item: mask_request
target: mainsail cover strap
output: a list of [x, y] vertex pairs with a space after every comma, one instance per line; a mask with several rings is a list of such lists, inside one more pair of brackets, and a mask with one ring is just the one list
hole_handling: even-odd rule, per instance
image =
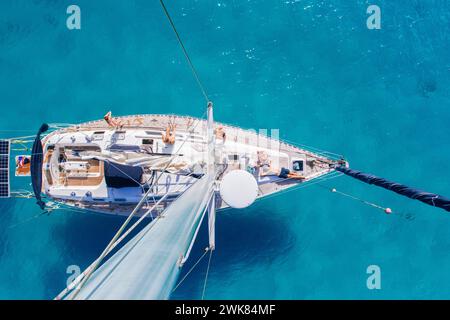
[[335, 168], [336, 170], [341, 172], [349, 176], [369, 184], [372, 184], [397, 193], [412, 199], [418, 200], [429, 205], [443, 209], [450, 212], [450, 199], [440, 195], [423, 191], [418, 189], [413, 188], [372, 175], [348, 168], [341, 166]]
[[35, 197], [40, 208], [43, 210], [45, 209], [45, 204], [42, 200], [41, 196], [42, 180], [43, 151], [41, 139], [41, 134], [45, 132], [49, 129], [48, 125], [44, 123], [41, 126], [36, 136], [33, 144], [30, 165], [30, 169], [32, 186]]

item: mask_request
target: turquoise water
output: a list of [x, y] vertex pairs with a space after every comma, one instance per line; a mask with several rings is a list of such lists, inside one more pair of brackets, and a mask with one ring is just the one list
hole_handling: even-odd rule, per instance
[[[448, 141], [450, 117], [450, 3], [446, 1], [351, 1], [347, 0], [247, 1], [177, 1], [167, 5], [216, 107], [216, 120], [248, 128], [280, 129], [281, 138], [344, 154], [354, 168], [450, 197], [450, 150]], [[217, 218], [217, 249], [213, 255], [206, 293], [208, 299], [254, 298], [269, 299], [355, 299], [450, 298], [450, 217], [445, 212], [342, 176], [325, 184], [392, 209], [397, 213], [389, 216], [380, 211], [314, 186], [264, 200], [247, 209], [226, 211]], [[81, 7], [82, 30], [70, 31], [65, 26], [67, 2], [54, 0], [22, 0], [0, 2], [0, 125], [2, 137], [33, 134], [43, 122], [78, 122], [100, 118], [108, 109], [117, 115], [140, 113], [175, 113], [202, 116], [205, 106], [158, 1], [75, 1]], [[98, 255], [122, 222], [122, 218], [62, 211], [35, 218], [40, 212], [32, 200], [10, 199], [0, 201], [0, 298], [50, 299], [65, 286], [67, 265], [87, 266]], [[176, 299], [196, 299], [201, 297], [206, 268], [206, 258], [172, 296]], [[375, 2], [382, 9], [382, 30], [366, 29], [366, 7]], [[382, 290], [368, 290], [366, 268], [374, 264], [381, 267]], [[185, 273], [201, 254], [207, 243], [206, 230], [202, 230]], [[13, 188], [29, 188], [27, 179], [14, 179]]]

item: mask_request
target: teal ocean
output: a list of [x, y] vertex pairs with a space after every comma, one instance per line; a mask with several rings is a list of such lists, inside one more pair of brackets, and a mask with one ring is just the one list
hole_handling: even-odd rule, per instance
[[[343, 154], [354, 168], [432, 192], [450, 196], [450, 2], [445, 0], [315, 0], [204, 1], [178, 0], [166, 4], [214, 104], [216, 120], [247, 128], [279, 129], [281, 138]], [[217, 217], [217, 250], [213, 253], [205, 298], [215, 299], [450, 299], [450, 216], [446, 212], [345, 177], [340, 177], [323, 184], [394, 210], [392, 215], [316, 186], [312, 186], [258, 202], [247, 210], [226, 210]], [[74, 123], [101, 118], [109, 110], [118, 115], [141, 113], [172, 113], [202, 116], [205, 104], [158, 1], [132, 0], [97, 1], [17, 0], [0, 2], [0, 129], [2, 138], [34, 134], [42, 123]], [[60, 210], [43, 216], [32, 199], [1, 199], [0, 207], [0, 299], [51, 299], [66, 286], [68, 265], [88, 266], [100, 253], [122, 222], [122, 218]], [[201, 299], [207, 263], [205, 258], [173, 294], [174, 299]], [[75, 2], [81, 9], [81, 30], [68, 30], [66, 26], [66, 8]], [[372, 3], [381, 7], [381, 30], [368, 30], [366, 9]], [[381, 290], [367, 290], [368, 265], [378, 265], [381, 270]], [[193, 265], [207, 244], [207, 233], [203, 228], [184, 273]], [[12, 180], [12, 188], [30, 188], [28, 178]]]

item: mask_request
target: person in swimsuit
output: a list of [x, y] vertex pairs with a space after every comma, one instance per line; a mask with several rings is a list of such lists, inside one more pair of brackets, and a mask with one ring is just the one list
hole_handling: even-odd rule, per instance
[[167, 125], [165, 133], [163, 131], [162, 136], [162, 141], [167, 144], [172, 145], [175, 143], [175, 134], [176, 124], [169, 121], [168, 125]]
[[226, 137], [226, 133], [223, 127], [223, 126], [219, 125], [215, 130], [214, 128], [214, 132], [216, 139], [222, 139], [223, 141], [223, 143], [225, 143]]
[[123, 123], [119, 120], [114, 119], [112, 116], [112, 112], [110, 110], [104, 117], [104, 119], [110, 127], [117, 128], [121, 129], [123, 127]]
[[29, 157], [27, 156], [18, 156], [16, 162], [16, 175], [19, 176], [25, 176], [30, 175], [30, 170], [31, 162]]
[[278, 177], [286, 179], [303, 180], [306, 178], [304, 176], [300, 174], [295, 172], [291, 172], [289, 169], [283, 167], [279, 170], [278, 174]]
[[259, 168], [259, 175], [262, 176], [276, 175], [280, 178], [287, 179], [299, 180], [303, 180], [306, 178], [300, 174], [295, 172], [291, 172], [289, 169], [282, 167], [279, 169], [272, 166], [271, 162], [268, 158], [267, 154], [263, 151], [257, 151], [258, 158], [256, 167]]

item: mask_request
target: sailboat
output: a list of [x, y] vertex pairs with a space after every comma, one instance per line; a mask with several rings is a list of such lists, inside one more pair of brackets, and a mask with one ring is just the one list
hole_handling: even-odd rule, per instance
[[[32, 175], [36, 198], [40, 200], [41, 192], [47, 198], [65, 205], [102, 213], [127, 216], [147, 192], [148, 198], [137, 215], [142, 215], [148, 208], [158, 203], [153, 213], [155, 216], [175, 199], [206, 174], [207, 135], [207, 121], [190, 117], [171, 115], [136, 115], [114, 119], [124, 124], [119, 129], [109, 127], [105, 121], [101, 120], [85, 123], [56, 130], [35, 141], [36, 146], [42, 145], [42, 156], [31, 157], [31, 170], [38, 168]], [[219, 129], [226, 137], [217, 138], [219, 145], [214, 155], [214, 163], [217, 167], [219, 180], [230, 172], [237, 169], [246, 171], [256, 178], [257, 186], [257, 198], [261, 198], [332, 173], [338, 164], [343, 163], [343, 159], [313, 152], [252, 131], [217, 123], [213, 131]], [[300, 179], [283, 179], [276, 175], [262, 174], [258, 169], [258, 162], [265, 162], [266, 167], [271, 166], [274, 172], [283, 168], [298, 174]], [[164, 127], [176, 125], [175, 142], [171, 144], [163, 143]], [[216, 204], [218, 209], [230, 207], [221, 197], [217, 197]]]
[[[202, 257], [209, 255], [208, 269], [215, 246], [216, 212], [228, 208], [244, 208], [265, 197], [327, 180], [344, 174], [450, 212], [450, 199], [351, 169], [347, 160], [340, 155], [305, 146], [292, 144], [264, 134], [213, 121], [213, 105], [202, 86], [197, 73], [162, 0], [160, 1], [207, 103], [205, 119], [176, 115], [146, 114], [104, 119], [78, 124], [43, 124], [35, 136], [13, 138], [0, 141], [0, 197], [16, 196], [33, 198], [45, 213], [60, 207], [126, 216], [126, 220], [96, 260], [61, 292], [54, 299], [168, 299], [176, 285], [182, 268], [189, 257], [202, 222], [207, 216], [209, 243]], [[14, 145], [25, 146], [32, 143], [31, 155], [17, 155], [16, 160], [16, 176], [31, 176], [32, 192], [10, 190], [9, 164]], [[131, 237], [133, 231], [144, 222], [148, 222], [137, 234]], [[389, 213], [393, 210], [365, 202]]]

